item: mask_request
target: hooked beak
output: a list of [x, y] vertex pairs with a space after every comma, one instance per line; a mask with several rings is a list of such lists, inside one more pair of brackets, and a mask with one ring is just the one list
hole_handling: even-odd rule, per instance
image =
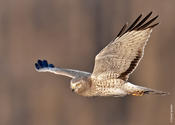
[[72, 92], [76, 91], [74, 90], [76, 89], [72, 89]]

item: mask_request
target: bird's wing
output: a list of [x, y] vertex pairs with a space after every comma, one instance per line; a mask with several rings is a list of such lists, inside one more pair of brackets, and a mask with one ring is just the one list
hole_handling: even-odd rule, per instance
[[124, 80], [127, 80], [129, 76], [134, 70], [143, 56], [144, 50], [144, 48], [152, 31], [153, 27], [159, 24], [159, 23], [152, 24], [152, 22], [156, 20], [157, 16], [147, 21], [150, 16], [151, 16], [152, 12], [151, 11], [148, 15], [139, 22], [140, 19], [142, 15], [139, 16], [128, 29], [126, 29], [127, 25], [125, 24], [117, 36], [116, 39], [111, 42], [103, 49], [100, 52], [96, 57], [95, 60], [95, 64], [94, 69], [92, 75], [92, 77], [101, 79], [106, 78], [120, 78]]
[[45, 60], [38, 60], [36, 64], [35, 62], [35, 67], [36, 71], [41, 72], [50, 72], [55, 74], [62, 75], [69, 77], [74, 78], [82, 76], [86, 76], [90, 75], [90, 73], [82, 71], [69, 69], [57, 68], [52, 64], [47, 64], [49, 63]]

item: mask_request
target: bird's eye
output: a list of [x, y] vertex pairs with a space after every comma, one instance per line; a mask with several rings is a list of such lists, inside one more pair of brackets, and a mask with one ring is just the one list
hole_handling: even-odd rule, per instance
[[76, 87], [80, 87], [81, 85], [82, 84], [77, 84]]

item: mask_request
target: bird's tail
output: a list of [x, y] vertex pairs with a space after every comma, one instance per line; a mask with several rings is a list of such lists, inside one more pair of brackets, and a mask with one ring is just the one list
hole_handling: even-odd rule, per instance
[[133, 83], [126, 82], [128, 83], [125, 83], [124, 87], [128, 93], [129, 94], [135, 96], [141, 96], [146, 94], [153, 95], [163, 95], [161, 96], [165, 95], [168, 95], [169, 93], [157, 90], [152, 89], [145, 87], [140, 86], [132, 84]]

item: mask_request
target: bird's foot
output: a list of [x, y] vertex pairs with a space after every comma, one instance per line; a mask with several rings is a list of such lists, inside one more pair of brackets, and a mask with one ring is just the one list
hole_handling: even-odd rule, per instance
[[36, 64], [35, 62], [35, 68], [38, 70], [44, 68], [54, 68], [54, 65], [52, 64], [48, 64], [47, 60], [38, 60]]
[[143, 96], [144, 95], [144, 91], [136, 91], [130, 94], [134, 95], [132, 96]]

